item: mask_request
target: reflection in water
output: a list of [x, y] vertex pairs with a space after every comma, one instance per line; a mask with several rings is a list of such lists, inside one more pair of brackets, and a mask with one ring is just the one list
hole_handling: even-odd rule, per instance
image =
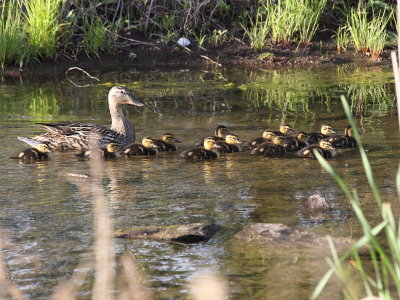
[[[122, 158], [104, 161], [104, 172], [98, 186], [103, 189], [117, 229], [151, 225], [157, 226], [197, 222], [215, 222], [222, 226], [222, 231], [206, 244], [186, 246], [148, 241], [115, 241], [118, 253], [133, 251], [160, 298], [187, 298], [186, 284], [200, 269], [210, 273], [217, 270], [229, 276], [232, 298], [272, 299], [279, 298], [306, 299], [323, 272], [321, 257], [326, 254], [306, 254], [277, 249], [277, 253], [267, 255], [249, 245], [240, 244], [230, 238], [244, 225], [256, 222], [276, 222], [314, 230], [326, 234], [358, 237], [361, 231], [343, 194], [317, 161], [286, 157], [281, 159], [250, 156], [247, 152], [225, 155], [214, 161], [187, 163], [176, 155], [189, 148], [201, 137], [210, 134], [218, 124], [227, 125], [245, 141], [259, 135], [266, 128], [276, 129], [285, 120], [299, 130], [314, 131], [327, 121], [340, 130], [348, 124], [337, 96], [345, 92], [353, 102], [353, 111], [362, 115], [365, 128], [363, 137], [379, 185], [383, 187], [383, 198], [395, 200], [394, 181], [399, 155], [398, 151], [397, 118], [390, 114], [393, 103], [393, 92], [387, 70], [328, 67], [323, 69], [307, 70], [244, 72], [224, 70], [222, 76], [216, 73], [170, 72], [113, 72], [102, 77], [109, 82], [125, 84], [133, 90], [136, 96], [146, 101], [151, 107], [144, 111], [127, 108], [127, 113], [134, 124], [138, 138], [147, 135], [158, 136], [165, 132], [172, 132], [182, 140], [177, 153], [161, 153], [156, 157]], [[41, 131], [33, 122], [44, 122], [49, 120], [83, 121], [109, 125], [109, 114], [106, 101], [109, 85], [100, 85], [79, 89], [60, 83], [25, 83], [21, 82], [0, 90], [0, 134], [5, 142], [0, 153], [3, 173], [0, 195], [1, 212], [0, 227], [10, 234], [18, 249], [11, 248], [5, 256], [13, 280], [32, 298], [48, 298], [57, 283], [73, 274], [79, 263], [91, 257], [94, 238], [91, 188], [85, 188], [76, 180], [64, 177], [65, 173], [90, 174], [90, 161], [77, 159], [72, 153], [55, 153], [49, 161], [23, 165], [7, 158], [22, 146], [16, 137], [22, 133], [32, 135]], [[351, 187], [357, 187], [366, 215], [373, 221], [376, 217], [375, 205], [367, 184], [361, 176], [361, 160], [356, 150], [349, 150], [331, 160], [333, 166]], [[302, 208], [305, 201], [315, 192], [325, 195], [333, 207], [323, 218], [308, 215]], [[87, 279], [78, 293], [83, 298], [90, 292], [92, 283]], [[335, 288], [328, 299], [341, 299]], [[26, 259], [24, 264], [12, 263]]]

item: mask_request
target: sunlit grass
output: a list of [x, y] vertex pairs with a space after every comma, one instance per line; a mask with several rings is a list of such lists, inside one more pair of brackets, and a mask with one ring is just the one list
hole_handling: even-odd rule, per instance
[[102, 21], [99, 17], [96, 17], [90, 21], [86, 21], [84, 27], [84, 33], [83, 44], [84, 50], [87, 56], [90, 57], [94, 55], [98, 57], [100, 56], [101, 52], [105, 51], [110, 49], [110, 42], [107, 35], [107, 26], [104, 25]]
[[264, 47], [266, 43], [266, 39], [269, 29], [268, 23], [266, 20], [265, 14], [261, 13], [260, 9], [258, 9], [257, 12], [256, 16], [256, 20], [254, 21], [250, 19], [250, 25], [247, 29], [246, 27], [242, 25], [246, 35], [249, 39], [251, 48], [255, 49], [255, 50], [261, 52]]
[[44, 59], [50, 58], [53, 59], [57, 56], [57, 40], [58, 42], [57, 32], [59, 25], [57, 16], [59, 11], [60, 0], [25, 0], [24, 2], [26, 10], [24, 25], [28, 47], [30, 48], [34, 56]]

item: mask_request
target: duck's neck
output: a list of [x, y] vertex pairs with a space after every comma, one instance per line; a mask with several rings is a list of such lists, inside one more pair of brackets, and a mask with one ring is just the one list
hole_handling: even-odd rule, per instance
[[124, 115], [122, 111], [122, 106], [120, 106], [110, 105], [109, 108], [112, 120], [111, 129], [125, 136], [126, 136], [127, 142], [133, 142], [134, 140], [134, 130], [132, 125], [129, 121]]

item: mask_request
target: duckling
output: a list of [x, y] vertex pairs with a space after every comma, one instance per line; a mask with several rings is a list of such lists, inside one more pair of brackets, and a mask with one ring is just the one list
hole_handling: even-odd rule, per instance
[[308, 133], [309, 139], [308, 137], [308, 142], [310, 145], [313, 144], [319, 143], [320, 140], [327, 138], [333, 134], [336, 133], [330, 124], [322, 124], [319, 133]]
[[327, 141], [331, 142], [333, 147], [338, 148], [353, 148], [357, 147], [357, 142], [355, 138], [353, 136], [353, 131], [351, 125], [349, 125], [345, 128], [344, 132], [344, 135], [336, 135], [326, 138]]
[[263, 131], [262, 136], [254, 139], [250, 141], [246, 144], [247, 149], [252, 150], [262, 143], [267, 143], [265, 142], [273, 143], [273, 140], [276, 135], [272, 130], [268, 129], [267, 129]]
[[180, 157], [189, 160], [215, 159], [219, 158], [219, 152], [218, 154], [217, 149], [223, 147], [219, 145], [214, 137], [206, 137], [205, 139], [204, 137], [203, 147], [196, 147], [185, 151], [180, 154]]
[[220, 146], [222, 147], [217, 150], [220, 153], [228, 153], [239, 152], [241, 151], [241, 147], [238, 145], [242, 143], [242, 142], [238, 137], [237, 135], [232, 133], [228, 133], [226, 136], [225, 141], [217, 141], [216, 143]]
[[41, 143], [31, 138], [23, 137], [18, 137], [18, 139], [28, 144], [34, 148], [32, 148], [26, 149], [20, 152], [15, 156], [10, 157], [11, 159], [30, 160], [45, 160], [49, 159], [49, 157], [48, 153], [49, 153], [53, 152], [48, 144], [44, 143]]
[[158, 153], [158, 147], [155, 143], [153, 139], [150, 137], [144, 137], [142, 140], [142, 144], [136, 144], [136, 143], [129, 146], [124, 150], [124, 154], [125, 154], [129, 156], [150, 155], [157, 155]]
[[154, 140], [154, 144], [158, 146], [158, 151], [177, 151], [177, 145], [176, 147], [175, 143], [181, 143], [181, 141], [175, 138], [173, 134], [169, 133], [164, 133], [161, 138], [162, 139], [156, 139]]
[[[209, 137], [213, 137], [216, 141], [225, 141], [226, 136], [229, 132], [229, 131], [226, 126], [222, 125], [218, 125], [215, 129], [214, 133], [215, 135]], [[205, 137], [201, 140], [201, 141], [195, 144], [195, 146], [203, 146]]]
[[261, 144], [254, 149], [249, 153], [252, 155], [262, 155], [270, 157], [279, 157], [283, 156], [286, 152], [286, 148], [287, 144], [286, 139], [284, 136], [275, 136], [273, 142], [273, 144], [267, 142], [262, 144]]
[[309, 146], [308, 139], [309, 138], [307, 134], [303, 131], [301, 131], [296, 134], [296, 137], [287, 137], [286, 140], [287, 144], [286, 151], [290, 152], [293, 151], [297, 151], [308, 146]]
[[315, 159], [314, 149], [318, 151], [324, 158], [331, 158], [335, 156], [335, 149], [330, 142], [325, 140], [321, 140], [318, 145], [312, 145], [302, 149], [297, 152], [296, 155], [300, 157], [307, 158], [311, 158]]
[[[98, 149], [101, 156], [105, 158], [106, 159], [119, 157], [120, 155], [120, 145], [115, 142], [111, 142], [106, 145], [106, 147]], [[93, 155], [93, 150], [84, 150], [79, 153], [74, 155], [78, 157], [89, 158]]]
[[275, 135], [284, 136], [288, 136], [292, 134], [296, 134], [296, 130], [295, 132], [290, 125], [286, 124], [282, 124], [279, 129], [279, 131], [272, 131]]

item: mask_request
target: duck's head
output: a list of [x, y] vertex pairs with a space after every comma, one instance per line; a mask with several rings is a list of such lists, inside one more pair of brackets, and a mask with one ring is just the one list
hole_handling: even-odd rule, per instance
[[124, 104], [139, 106], [145, 106], [147, 105], [134, 97], [133, 96], [131, 92], [128, 88], [120, 86], [115, 86], [110, 89], [108, 96], [109, 104], [112, 105], [110, 104], [117, 106], [126, 105]]
[[354, 135], [353, 129], [352, 129], [351, 125], [350, 125], [346, 126], [346, 127], [344, 131], [345, 136], [348, 136], [353, 137]]
[[268, 129], [264, 131], [262, 135], [263, 138], [268, 140], [272, 141], [273, 139], [276, 135], [272, 130]]
[[286, 124], [282, 124], [280, 127], [279, 131], [285, 135], [293, 134], [297, 134], [296, 133], [291, 126]]
[[325, 124], [321, 125], [321, 133], [325, 135], [329, 135], [328, 136], [333, 134], [337, 132], [335, 131], [334, 131], [332, 126], [329, 124]]
[[176, 143], [181, 143], [181, 141], [177, 139], [176, 139], [174, 135], [170, 133], [164, 133], [161, 138], [164, 142], [171, 144]]
[[158, 148], [158, 147], [154, 142], [154, 140], [150, 137], [147, 136], [142, 139], [142, 145], [147, 148]]
[[319, 145], [322, 149], [330, 151], [335, 149], [334, 148], [331, 143], [331, 142], [323, 140], [322, 139], [319, 143]]
[[39, 143], [35, 148], [39, 151], [43, 153], [47, 153], [54, 152], [48, 147], [50, 146], [44, 143]]
[[210, 150], [216, 149], [218, 148], [222, 148], [222, 146], [218, 144], [217, 143], [215, 139], [216, 138], [210, 137], [205, 137], [204, 140], [203, 145], [205, 149]]
[[120, 151], [120, 146], [119, 144], [114, 142], [111, 142], [107, 144], [106, 150], [110, 153], [115, 153]]
[[225, 138], [226, 136], [229, 132], [226, 126], [222, 125], [220, 125], [216, 127], [215, 132], [215, 136], [222, 138]]
[[241, 144], [242, 142], [238, 137], [237, 135], [232, 133], [228, 133], [225, 138], [226, 143], [231, 144]]
[[300, 141], [304, 143], [307, 143], [309, 136], [303, 131], [299, 132], [298, 132], [296, 136], [296, 138], [299, 142]]
[[287, 144], [286, 138], [283, 136], [275, 136], [273, 140], [273, 142], [275, 145], [279, 145], [284, 146]]

